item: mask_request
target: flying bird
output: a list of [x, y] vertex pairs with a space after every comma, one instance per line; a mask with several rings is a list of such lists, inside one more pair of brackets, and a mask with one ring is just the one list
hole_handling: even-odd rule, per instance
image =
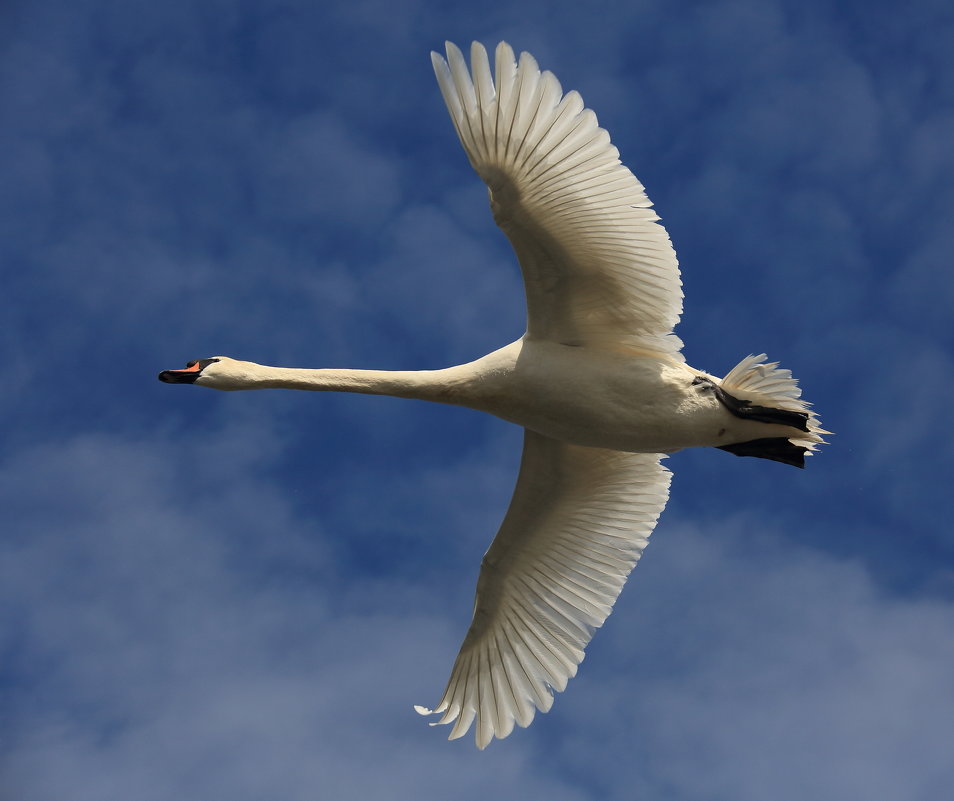
[[522, 461], [510, 508], [480, 567], [473, 617], [442, 697], [434, 708], [415, 707], [419, 713], [441, 715], [435, 723], [453, 724], [449, 739], [461, 737], [474, 725], [478, 748], [531, 723], [537, 709], [545, 712], [575, 674], [594, 631], [604, 623], [668, 500], [671, 472], [660, 463], [666, 455], [688, 447], [716, 447], [739, 456], [759, 457], [801, 467], [826, 433], [789, 372], [762, 354], [745, 358], [722, 379], [687, 365], [673, 330], [682, 312], [681, 280], [674, 250], [638, 179], [621, 163], [609, 136], [575, 91], [564, 93], [558, 80], [524, 51], [517, 62], [508, 43], [496, 47], [494, 75], [484, 46], [472, 44], [470, 70], [459, 48], [447, 42], [445, 56], [430, 54], [440, 89], [469, 162], [488, 187], [493, 216], [514, 247], [525, 285], [528, 329], [520, 339], [468, 364], [424, 371], [277, 368], [221, 356], [192, 361], [183, 369], [161, 371], [159, 380], [227, 390], [278, 388], [388, 395], [464, 406], [486, 412], [525, 428]]

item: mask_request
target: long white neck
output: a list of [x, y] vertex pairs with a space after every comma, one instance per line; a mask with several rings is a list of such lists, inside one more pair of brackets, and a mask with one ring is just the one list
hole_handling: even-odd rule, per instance
[[495, 407], [515, 370], [524, 343], [519, 340], [472, 362], [437, 370], [395, 371], [351, 369], [310, 369], [275, 367], [218, 356], [216, 362], [208, 365], [196, 380], [197, 385], [226, 391], [281, 388], [298, 390], [347, 392], [391, 396], [465, 406], [483, 410], [506, 417]]
[[244, 362], [244, 369], [225, 385], [209, 382], [210, 386], [231, 390], [280, 388], [313, 391], [331, 391], [383, 395], [455, 404], [466, 403], [467, 390], [473, 385], [474, 371], [465, 365], [436, 370], [412, 371], [390, 371], [347, 369], [311, 369], [274, 367]]

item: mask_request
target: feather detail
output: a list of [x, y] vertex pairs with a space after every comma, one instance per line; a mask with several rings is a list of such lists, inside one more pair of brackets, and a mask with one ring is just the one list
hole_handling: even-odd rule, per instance
[[449, 739], [461, 737], [476, 723], [476, 744], [483, 749], [493, 737], [506, 737], [516, 725], [526, 727], [538, 709], [546, 713], [552, 704], [554, 691], [563, 691], [583, 658], [585, 646], [610, 613], [626, 579], [639, 558], [667, 500], [671, 473], [660, 464], [660, 454], [639, 454], [574, 446], [527, 431], [520, 474], [508, 513], [481, 566], [473, 619], [440, 702], [432, 709], [415, 706], [419, 714], [441, 714], [437, 724], [454, 723]]
[[447, 60], [432, 52], [432, 60], [444, 100], [470, 163], [490, 189], [493, 215], [512, 243], [522, 269], [527, 296], [528, 336], [569, 344], [608, 347], [630, 346], [680, 359], [681, 341], [671, 333], [682, 311], [682, 294], [676, 255], [638, 179], [619, 161], [618, 151], [575, 91], [564, 94], [558, 80], [550, 72], [541, 72], [532, 56], [522, 52], [518, 63], [506, 42], [496, 48], [494, 80], [486, 50], [478, 42], [472, 45], [470, 71], [459, 48], [447, 42]]
[[812, 410], [811, 404], [801, 398], [802, 392], [790, 370], [779, 367], [779, 362], [768, 362], [766, 353], [749, 355], [737, 364], [719, 383], [722, 388], [739, 398], [757, 405], [806, 413], [808, 431], [800, 437], [789, 437], [792, 444], [807, 448], [806, 456], [816, 451], [818, 445], [827, 443], [821, 435], [832, 433], [822, 428], [817, 413]]

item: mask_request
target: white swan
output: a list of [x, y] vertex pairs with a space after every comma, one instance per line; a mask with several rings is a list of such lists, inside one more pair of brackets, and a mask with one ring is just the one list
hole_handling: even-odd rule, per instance
[[475, 721], [478, 747], [530, 723], [537, 708], [545, 712], [575, 673], [594, 630], [603, 624], [667, 501], [671, 473], [659, 463], [663, 455], [690, 446], [711, 446], [800, 466], [825, 434], [790, 374], [762, 356], [747, 356], [722, 380], [686, 365], [672, 329], [681, 315], [681, 284], [674, 250], [639, 182], [618, 160], [618, 152], [575, 91], [564, 94], [556, 78], [523, 52], [518, 65], [506, 42], [496, 48], [495, 81], [483, 46], [472, 45], [470, 73], [458, 48], [447, 43], [447, 60], [432, 52], [435, 72], [455, 127], [472, 166], [489, 187], [492, 213], [516, 250], [525, 282], [528, 324], [523, 338], [469, 364], [422, 372], [276, 368], [219, 356], [192, 362], [183, 370], [162, 371], [160, 380], [228, 390], [279, 388], [383, 394], [468, 406], [525, 427], [522, 463], [511, 506], [481, 566], [473, 618], [443, 696], [433, 710], [415, 707], [421, 714], [443, 713], [437, 723], [455, 723], [449, 738], [462, 737]]

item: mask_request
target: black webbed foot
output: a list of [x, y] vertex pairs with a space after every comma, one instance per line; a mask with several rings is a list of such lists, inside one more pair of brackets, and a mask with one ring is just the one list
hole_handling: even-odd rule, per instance
[[[809, 415], [805, 412], [781, 409], [752, 404], [750, 401], [737, 398], [727, 392], [718, 385], [713, 384], [713, 389], [718, 400], [736, 417], [771, 424], [776, 424], [788, 426], [807, 432]], [[696, 379], [693, 383], [701, 380]]]

